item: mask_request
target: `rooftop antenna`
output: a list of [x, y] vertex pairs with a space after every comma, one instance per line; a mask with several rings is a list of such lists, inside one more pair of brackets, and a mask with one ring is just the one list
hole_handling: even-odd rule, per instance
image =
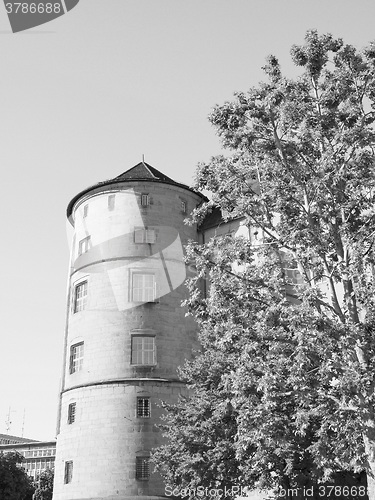
[[22, 428], [21, 437], [24, 437], [24, 433], [25, 421], [25, 409], [24, 407], [23, 417]]
[[12, 422], [10, 419], [11, 415], [11, 408], [9, 405], [9, 408], [6, 421], [5, 422], [6, 434], [9, 434], [10, 430], [10, 429]]

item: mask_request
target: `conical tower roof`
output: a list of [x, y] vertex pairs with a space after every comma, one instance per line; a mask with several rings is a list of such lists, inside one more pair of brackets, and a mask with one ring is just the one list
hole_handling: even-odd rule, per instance
[[67, 215], [70, 219], [75, 204], [80, 198], [91, 191], [101, 187], [109, 186], [113, 184], [117, 184], [120, 182], [136, 182], [143, 181], [163, 183], [177, 186], [193, 192], [199, 195], [205, 200], [205, 196], [186, 185], [175, 181], [158, 170], [147, 163], [143, 161], [112, 179], [99, 182], [95, 185], [91, 186], [80, 192], [71, 200], [67, 208]]
[[175, 181], [164, 174], [150, 165], [143, 161], [133, 167], [116, 177], [115, 177], [118, 181], [135, 180], [146, 180], [166, 182], [168, 183], [177, 184]]

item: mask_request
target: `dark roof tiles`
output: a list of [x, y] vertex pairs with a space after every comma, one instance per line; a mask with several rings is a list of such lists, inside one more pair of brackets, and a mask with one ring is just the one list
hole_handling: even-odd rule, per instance
[[146, 180], [159, 181], [166, 182], [178, 185], [180, 185], [172, 179], [150, 165], [144, 162], [141, 162], [125, 172], [114, 178], [119, 181], [128, 180]]
[[206, 214], [205, 218], [199, 226], [199, 231], [204, 231], [210, 228], [219, 226], [221, 224], [225, 222], [222, 216], [222, 213], [220, 208], [218, 207], [214, 207], [210, 213]]

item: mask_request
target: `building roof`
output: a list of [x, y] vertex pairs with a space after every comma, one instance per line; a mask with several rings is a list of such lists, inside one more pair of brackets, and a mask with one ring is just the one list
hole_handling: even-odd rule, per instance
[[199, 195], [205, 200], [205, 196], [186, 185], [175, 181], [147, 163], [143, 161], [114, 178], [99, 182], [96, 184], [85, 189], [77, 194], [70, 202], [67, 208], [67, 215], [70, 219], [73, 210], [74, 204], [83, 196], [91, 191], [101, 187], [109, 186], [121, 182], [130, 182], [145, 181], [169, 184], [174, 185], [193, 192]]
[[150, 165], [142, 161], [130, 169], [121, 174], [114, 178], [120, 181], [127, 180], [145, 180], [160, 181], [179, 185], [173, 180], [161, 172]]
[[0, 445], [3, 441], [7, 440], [12, 442], [8, 444], [25, 443], [30, 443], [37, 442], [37, 440], [34, 440], [16, 436], [11, 435], [7, 434], [0, 434]]
[[222, 216], [222, 213], [220, 208], [218, 207], [214, 207], [211, 212], [207, 214], [198, 228], [201, 232], [213, 227], [219, 226], [221, 224], [225, 222]]
[[218, 207], [213, 207], [211, 212], [207, 213], [205, 217], [201, 223], [198, 227], [198, 231], [203, 232], [207, 230], [212, 228], [216, 228], [223, 224], [229, 223], [233, 221], [242, 220], [246, 217], [242, 216], [228, 217], [223, 218], [222, 210]]
[[26, 442], [21, 442], [5, 444], [0, 444], [0, 451], [19, 450], [24, 450], [22, 449], [30, 450], [44, 448], [56, 448], [56, 439], [48, 441], [37, 441], [29, 440]]

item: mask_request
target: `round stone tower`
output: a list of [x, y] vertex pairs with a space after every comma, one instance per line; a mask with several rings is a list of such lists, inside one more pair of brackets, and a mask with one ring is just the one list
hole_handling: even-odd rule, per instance
[[180, 302], [187, 296], [183, 283], [188, 273], [183, 258], [183, 247], [190, 239], [197, 240], [197, 227], [184, 225], [183, 220], [202, 200], [202, 195], [171, 179], [149, 165], [142, 162], [119, 176], [86, 189], [73, 198], [68, 207], [68, 218], [74, 228], [67, 302], [67, 322], [64, 345], [64, 361], [59, 411], [57, 449], [55, 468], [54, 500], [129, 500], [165, 498], [165, 488], [159, 476], [153, 472], [149, 458], [151, 450], [163, 442], [158, 426], [161, 414], [160, 401], [174, 402], [185, 386], [178, 378], [176, 371], [196, 346], [196, 327], [192, 319], [186, 317]]

